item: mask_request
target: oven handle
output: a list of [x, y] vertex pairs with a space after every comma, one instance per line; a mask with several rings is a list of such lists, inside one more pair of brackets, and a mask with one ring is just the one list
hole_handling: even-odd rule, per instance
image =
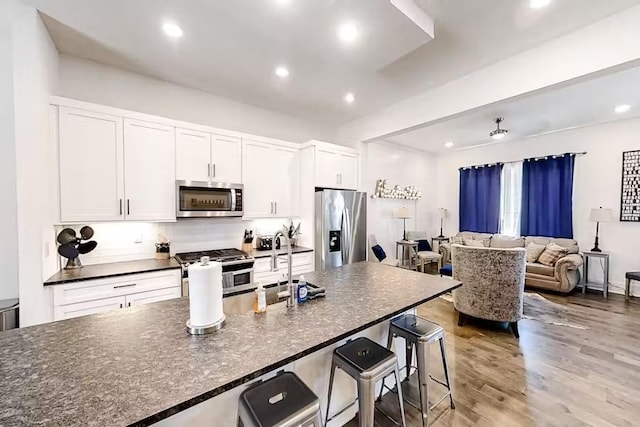
[[253, 266], [252, 268], [248, 268], [243, 270], [239, 270], [233, 271], [223, 272], [223, 275], [238, 275], [248, 273], [253, 271], [254, 270]]

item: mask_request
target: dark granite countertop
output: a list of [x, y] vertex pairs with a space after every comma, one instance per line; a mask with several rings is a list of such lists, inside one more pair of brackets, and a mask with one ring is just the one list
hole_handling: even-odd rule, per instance
[[306, 275], [309, 282], [326, 288], [326, 297], [288, 310], [282, 303], [269, 306], [266, 314], [228, 314], [224, 328], [211, 336], [189, 336], [184, 329], [189, 314], [188, 300], [183, 298], [9, 331], [0, 334], [0, 377], [3, 383], [0, 398], [0, 425], [8, 427], [31, 425], [66, 426], [72, 425], [95, 426], [148, 425], [197, 404], [414, 307], [459, 286], [459, 282], [375, 263], [361, 262], [333, 270], [315, 272]]
[[[255, 258], [261, 258], [270, 256], [272, 252], [271, 250], [256, 250], [255, 248], [251, 251], [250, 255]], [[294, 254], [298, 253], [313, 252], [315, 249], [297, 246], [292, 249], [292, 253]], [[284, 249], [279, 249], [277, 254], [287, 254], [286, 248]]]
[[181, 268], [180, 264], [172, 257], [166, 260], [146, 259], [120, 262], [86, 265], [79, 269], [69, 270], [61, 270], [45, 281], [44, 286], [53, 285], [118, 276], [141, 273], [151, 272], [170, 269], [177, 269]]

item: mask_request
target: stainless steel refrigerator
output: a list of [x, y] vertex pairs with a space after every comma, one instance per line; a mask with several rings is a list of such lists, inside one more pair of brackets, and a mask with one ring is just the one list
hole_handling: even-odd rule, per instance
[[366, 221], [366, 192], [331, 190], [323, 190], [315, 192], [315, 245], [316, 269], [326, 270], [361, 261], [365, 261], [367, 252]]

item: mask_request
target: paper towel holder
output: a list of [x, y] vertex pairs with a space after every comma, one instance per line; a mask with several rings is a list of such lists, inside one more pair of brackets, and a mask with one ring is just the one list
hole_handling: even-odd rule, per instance
[[209, 334], [217, 331], [222, 328], [225, 322], [226, 316], [222, 315], [224, 316], [218, 321], [212, 324], [203, 326], [192, 326], [189, 319], [186, 323], [186, 328], [189, 334], [194, 335], [200, 335]]

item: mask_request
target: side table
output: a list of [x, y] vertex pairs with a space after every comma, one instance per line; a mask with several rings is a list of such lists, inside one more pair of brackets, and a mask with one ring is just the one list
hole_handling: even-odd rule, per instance
[[[582, 283], [582, 294], [586, 292], [587, 287], [594, 287], [602, 290], [604, 298], [608, 298], [609, 270], [609, 252], [599, 252], [585, 251], [583, 253], [584, 259], [584, 263]], [[603, 272], [603, 277], [604, 279], [602, 283], [592, 282], [589, 281], [589, 276], [590, 258], [595, 258], [604, 261]]]
[[[417, 268], [417, 264], [414, 262], [418, 247], [418, 241], [402, 240], [400, 241], [396, 241], [396, 257], [399, 261], [399, 267], [412, 270]], [[399, 248], [402, 247], [402, 258], [398, 257]]]
[[[431, 240], [432, 251], [438, 253], [439, 253], [440, 244], [445, 243], [449, 243], [449, 241], [450, 241], [448, 237], [442, 237], [436, 236], [438, 237], [432, 237]], [[437, 246], [436, 244], [437, 241]]]

